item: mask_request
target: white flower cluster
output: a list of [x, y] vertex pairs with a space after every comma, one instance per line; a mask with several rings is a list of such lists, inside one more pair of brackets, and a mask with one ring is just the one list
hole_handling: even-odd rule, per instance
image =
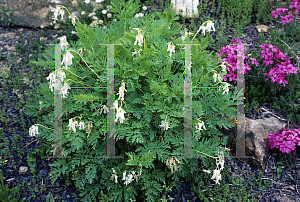
[[135, 39], [134, 45], [136, 45], [138, 41], [138, 44], [140, 46], [142, 46], [143, 40], [143, 35], [141, 34], [141, 30], [138, 28], [131, 28], [138, 31], [138, 35], [136, 37], [136, 41]]
[[[228, 87], [231, 85], [225, 82], [222, 82], [222, 77], [221, 79], [220, 75], [215, 72], [213, 76], [214, 80], [215, 83], [218, 78], [219, 82], [224, 83], [225, 83], [225, 87], [222, 89], [224, 90], [223, 94], [227, 93], [228, 95], [229, 89]], [[225, 72], [227, 67], [226, 66], [224, 61], [221, 65], [222, 69], [222, 72]], [[217, 92], [219, 91], [221, 87], [219, 85], [219, 90]]]
[[137, 13], [135, 16], [135, 18], [142, 17], [145, 15], [142, 13]]
[[[225, 86], [223, 88], [224, 92], [221, 94], [223, 94], [227, 93], [228, 95], [229, 89], [228, 87], [231, 85], [227, 83], [225, 83]], [[218, 88], [217, 93], [219, 91], [221, 87], [219, 85], [219, 90]]]
[[186, 39], [188, 35], [192, 35], [194, 33], [189, 32], [185, 32], [185, 36], [182, 36], [182, 41], [185, 42], [185, 38]]
[[138, 53], [140, 56], [140, 52], [143, 50], [141, 48], [137, 53], [135, 48], [135, 50], [132, 54], [132, 56], [136, 55]]
[[[175, 44], [174, 46], [172, 41], [168, 43], [167, 42], [168, 46], [167, 52], [170, 51], [169, 57], [170, 56], [171, 57], [173, 52], [174, 54], [175, 52]], [[171, 43], [172, 43], [172, 44], [171, 45]]]
[[75, 57], [71, 54], [70, 50], [67, 50], [66, 54], [63, 56], [63, 62], [62, 60], [61, 64], [65, 64], [65, 68], [68, 69], [71, 64], [72, 66], [72, 58]]
[[199, 120], [198, 124], [195, 126], [197, 130], [196, 132], [198, 132], [202, 130], [203, 130], [202, 127], [202, 125], [205, 131], [206, 129], [203, 121], [200, 121], [201, 117], [197, 120]]
[[[143, 41], [143, 35], [141, 34], [141, 30], [138, 28], [131, 28], [138, 31], [138, 35], [136, 35], [136, 39], [134, 43], [135, 46], [138, 42], [138, 44], [141, 48]], [[140, 56], [140, 52], [143, 50], [141, 49], [137, 51], [139, 52], [137, 52], [136, 48], [135, 50], [132, 54], [132, 56], [136, 55], [138, 53]]]
[[220, 75], [216, 73], [214, 73], [213, 77], [214, 79], [214, 83], [215, 81], [216, 83], [217, 77], [219, 81], [222, 82], [221, 79]]
[[58, 14], [59, 16], [60, 14], [63, 21], [64, 10], [60, 7], [62, 6], [57, 6], [54, 12], [54, 18], [51, 19], [58, 21], [56, 20], [58, 20], [57, 18]]
[[[143, 17], [145, 15], [142, 13], [137, 13], [135, 16], [135, 18]], [[147, 7], [145, 6], [141, 7], [144, 9], [142, 10], [147, 10]]]
[[119, 93], [116, 95], [119, 95], [118, 100], [124, 101], [124, 91], [128, 91], [125, 89], [125, 83], [123, 82], [119, 88]]
[[[217, 165], [217, 169], [215, 169], [213, 175], [211, 179], [215, 179], [214, 182], [215, 180], [216, 184], [220, 184], [219, 181], [220, 179], [221, 181], [221, 176], [220, 171], [224, 169], [224, 152], [220, 152], [222, 153], [219, 152], [219, 158], [216, 161]], [[204, 172], [211, 173], [211, 171], [209, 170], [203, 170]], [[219, 165], [221, 165], [221, 167], [219, 170]]]
[[[126, 181], [124, 183], [126, 186], [132, 182], [133, 180], [134, 182], [134, 177], [138, 183], [139, 178], [135, 173], [135, 171], [132, 171], [132, 174], [130, 174], [126, 176], [126, 169], [123, 173], [123, 177], [122, 181]], [[118, 177], [116, 174], [115, 170], [113, 169], [115, 168], [112, 168], [114, 175], [113, 173], [110, 179], [113, 180], [113, 178], [115, 179], [115, 183], [118, 183], [117, 179]]]
[[38, 130], [38, 126], [32, 125], [29, 130], [29, 136], [35, 136], [35, 134], [39, 134]]
[[[48, 81], [50, 78], [50, 84], [49, 88], [51, 89], [51, 92], [53, 92], [53, 87], [55, 87], [55, 80], [56, 74], [54, 73], [49, 73], [51, 74], [47, 77], [46, 78]], [[67, 95], [67, 90], [71, 88], [70, 87], [65, 81], [64, 86], [61, 87], [61, 91], [58, 93], [63, 95], [63, 98], [68, 98], [64, 95]], [[58, 77], [62, 78], [61, 79], [61, 82], [63, 82], [63, 78], [67, 78], [65, 77], [65, 73], [63, 71], [59, 70], [58, 73]]]
[[118, 92], [119, 98], [113, 103], [113, 107], [110, 108], [113, 109], [117, 109], [117, 112], [115, 122], [120, 118], [120, 123], [123, 123], [124, 118], [125, 120], [124, 113], [127, 113], [120, 107], [118, 107], [118, 101], [119, 100], [123, 101], [124, 99], [124, 91], [128, 91], [125, 88], [125, 83], [123, 82], [119, 88], [119, 94]]
[[162, 121], [161, 120], [161, 125], [158, 126], [163, 127], [164, 127], [164, 130], [168, 130], [170, 128], [168, 124], [168, 122]]
[[[69, 68], [68, 66], [72, 65], [72, 60], [73, 56], [70, 52], [68, 49], [67, 52], [64, 56], [61, 64], [65, 64], [65, 68], [67, 69]], [[55, 87], [55, 85], [56, 73], [50, 73], [48, 77], [45, 78], [48, 80], [50, 80], [50, 84], [49, 88], [51, 89], [51, 92], [53, 92], [53, 87]], [[66, 81], [60, 90], [60, 94], [64, 95], [63, 96], [63, 98], [66, 98], [67, 92], [68, 94], [67, 90], [70, 89], [70, 86], [69, 86]], [[62, 50], [65, 50], [69, 44], [68, 43], [66, 40], [66, 36], [62, 36], [64, 37], [59, 37], [60, 41], [60, 45]], [[57, 73], [57, 75], [60, 79], [62, 83], [63, 81], [63, 79], [66, 78], [65, 74], [63, 71], [59, 70]]]
[[85, 126], [84, 122], [80, 122], [78, 126], [78, 122], [73, 120], [72, 117], [70, 120], [69, 118], [69, 123], [68, 128], [69, 126], [69, 131], [70, 133], [72, 128], [73, 130], [76, 134], [76, 128], [74, 127], [79, 126], [79, 129], [82, 130], [83, 130]]
[[[63, 9], [59, 4], [55, 9], [55, 11], [54, 8], [50, 6], [51, 12], [53, 12], [54, 9], [54, 17], [55, 18], [51, 18], [55, 21], [54, 22], [58, 20], [58, 15], [61, 15], [61, 19], [63, 20], [63, 17], [65, 13]], [[72, 13], [72, 14], [73, 15], [68, 17], [71, 18], [73, 26], [75, 26], [76, 20], [76, 15]], [[78, 3], [75, 1], [72, 2], [73, 5]]]
[[[120, 123], [123, 123], [124, 118], [125, 120], [124, 113], [127, 113], [120, 107], [118, 107], [118, 101], [119, 100], [124, 101], [124, 91], [128, 91], [125, 88], [125, 83], [123, 82], [119, 88], [119, 93], [116, 95], [119, 95], [118, 99], [113, 103], [113, 107], [110, 108], [111, 109], [117, 109], [117, 111], [116, 118], [114, 122], [115, 122], [119, 119], [120, 119]], [[103, 105], [101, 109], [100, 114], [101, 115], [103, 110], [104, 110], [104, 114], [110, 111], [109, 110], [109, 109], [106, 105]]]
[[66, 36], [62, 36], [62, 37], [57, 38], [60, 39], [60, 43], [59, 43], [61, 47], [62, 52], [63, 51], [66, 50], [69, 44], [67, 41]]
[[211, 32], [209, 31], [215, 31], [214, 24], [211, 20], [209, 20], [206, 25], [204, 28], [204, 26], [200, 26], [200, 27], [197, 32], [198, 33], [201, 29], [203, 31], [204, 37], [205, 35], [205, 31]]

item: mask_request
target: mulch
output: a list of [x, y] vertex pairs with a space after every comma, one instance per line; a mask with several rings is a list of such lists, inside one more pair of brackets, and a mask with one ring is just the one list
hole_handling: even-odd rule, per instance
[[[22, 133], [18, 134], [23, 137], [23, 141], [20, 141], [20, 149], [25, 146], [24, 156], [20, 164], [16, 151], [10, 145], [9, 148], [12, 155], [7, 157], [9, 165], [5, 165], [2, 169], [4, 173], [5, 185], [9, 185], [9, 190], [19, 184], [21, 185], [24, 179], [28, 179], [27, 183], [21, 191], [21, 198], [25, 197], [27, 201], [45, 201], [50, 191], [60, 196], [67, 201], [76, 201], [74, 197], [81, 198], [76, 190], [74, 185], [66, 188], [63, 180], [58, 179], [59, 186], [51, 184], [49, 179], [50, 167], [49, 165], [51, 160], [44, 160], [37, 157], [36, 174], [43, 174], [42, 180], [37, 179], [36, 183], [40, 189], [42, 183], [46, 185], [47, 190], [41, 194], [37, 193], [35, 198], [30, 197], [29, 187], [34, 188], [32, 183], [28, 183], [33, 179], [31, 172], [27, 171], [25, 175], [20, 175], [18, 172], [20, 166], [27, 166], [26, 161], [27, 152], [39, 148], [40, 142], [29, 144], [36, 139]], [[276, 172], [272, 168], [273, 166], [278, 167], [279, 156], [271, 160], [271, 156], [265, 170], [263, 170], [263, 179], [271, 179], [273, 183], [263, 192], [255, 196], [256, 201], [264, 202], [275, 201], [293, 201], [300, 202], [300, 195], [299, 191], [300, 179], [300, 169], [293, 167], [282, 167], [282, 177], [278, 179]], [[9, 64], [13, 64], [13, 55], [15, 51], [16, 43], [20, 43], [19, 33], [22, 33], [25, 43], [30, 45], [35, 39], [39, 39], [38, 31], [33, 29], [17, 27], [0, 27], [0, 47], [4, 47], [4, 60]], [[258, 176], [256, 169], [247, 164], [245, 166], [243, 159], [232, 158], [231, 160], [225, 159], [225, 164], [229, 166], [228, 174], [233, 178], [233, 176], [238, 176], [248, 181], [253, 173]], [[190, 188], [191, 180], [181, 179], [181, 187], [177, 191], [174, 187], [168, 194], [173, 198], [175, 202], [184, 201], [201, 201], [195, 198], [195, 193], [192, 193]], [[250, 23], [243, 31], [244, 36], [242, 37], [243, 43], [252, 44], [251, 50], [255, 50], [258, 46], [260, 41], [257, 30], [254, 27], [256, 23]], [[287, 119], [283, 111], [277, 111], [271, 108], [272, 103], [269, 103], [269, 106], [263, 106], [281, 119]], [[44, 30], [45, 37], [50, 42], [60, 37], [58, 33]], [[4, 136], [8, 141], [12, 146], [12, 139], [11, 134], [8, 134], [8, 129], [0, 122], [0, 129], [4, 130]], [[11, 67], [14, 69], [18, 68], [27, 73], [31, 65], [25, 64], [21, 59], [17, 67]], [[224, 30], [226, 35], [234, 36], [234, 29], [229, 27]], [[33, 124], [30, 117], [26, 117], [26, 124], [28, 128]], [[9, 116], [18, 114], [12, 106], [10, 111]], [[249, 116], [253, 118], [259, 116], [255, 111]], [[14, 159], [17, 170], [13, 169], [12, 159]], [[296, 152], [298, 159], [300, 156], [300, 151], [299, 148]], [[273, 21], [266, 26], [276, 26]], [[0, 82], [0, 94], [4, 93], [1, 87], [1, 79]], [[12, 95], [12, 87], [7, 94]], [[184, 26], [188, 27], [190, 22], [186, 22]], [[199, 160], [199, 168], [203, 168], [201, 163]], [[248, 190], [251, 193], [258, 189]], [[232, 38], [231, 36], [227, 43], [231, 42]], [[209, 187], [215, 186], [213, 182]], [[231, 151], [231, 156], [235, 155]], [[158, 5], [157, 12], [160, 9]], [[231, 148], [228, 144], [226, 147]], [[230, 183], [227, 179], [225, 182]], [[212, 36], [217, 37], [216, 34]], [[1, 153], [3, 156], [3, 149]], [[32, 42], [30, 39], [32, 36]]]

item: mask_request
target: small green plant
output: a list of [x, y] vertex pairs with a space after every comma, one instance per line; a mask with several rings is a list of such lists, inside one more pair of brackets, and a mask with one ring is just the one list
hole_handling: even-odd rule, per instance
[[47, 197], [46, 202], [54, 202], [53, 194], [50, 192], [49, 191], [50, 198], [49, 200]]
[[[23, 185], [27, 183], [27, 179], [25, 179], [24, 181], [23, 179], [22, 186], [25, 186]], [[24, 190], [24, 187], [23, 188]]]
[[33, 198], [37, 197], [36, 196], [32, 191], [31, 196]]
[[[254, 186], [260, 191], [256, 191], [256, 194], [261, 192], [272, 183], [270, 181], [266, 182], [264, 187], [262, 187], [261, 179], [262, 177], [262, 171], [259, 171], [259, 175], [257, 181], [255, 181], [256, 177], [254, 172], [249, 181], [245, 182], [244, 179], [233, 175], [232, 179], [227, 172], [229, 167], [225, 163], [225, 167], [224, 171], [225, 177], [222, 177], [220, 184], [209, 186], [210, 182], [210, 177], [205, 173], [198, 171], [198, 173], [194, 175], [193, 181], [191, 183], [191, 190], [197, 193], [198, 198], [203, 201], [211, 201], [209, 200], [218, 201], [224, 201], [225, 198], [227, 202], [228, 200], [240, 201], [252, 201], [249, 199], [254, 199], [255, 193], [250, 194], [246, 192], [249, 190], [254, 190]], [[225, 183], [225, 179], [229, 181], [229, 184]]]
[[19, 44], [20, 43], [16, 43], [16, 52], [20, 55], [24, 52], [25, 52], [24, 40], [21, 32], [20, 31], [19, 35], [21, 43]]
[[280, 106], [277, 101], [275, 101], [272, 106], [272, 108], [277, 109], [275, 110], [280, 110]]
[[271, 168], [276, 172], [278, 180], [281, 176], [282, 170], [282, 168], [281, 167], [277, 167], [277, 168], [274, 166]]
[[5, 57], [4, 53], [3, 53], [5, 49], [6, 48], [2, 48], [0, 51], [0, 60], [3, 60]]
[[6, 64], [2, 64], [5, 62], [1, 62], [0, 65], [0, 69], [1, 75], [0, 75], [3, 79], [3, 80], [5, 84], [5, 79], [6, 81], [7, 77], [8, 79], [11, 73], [11, 70], [10, 69], [11, 65], [7, 66]]
[[15, 161], [13, 160], [12, 159], [13, 169], [16, 169]]
[[8, 4], [3, 5], [2, 3], [0, 6], [0, 11], [4, 11], [4, 14], [5, 15], [2, 15], [0, 20], [2, 21], [4, 20], [8, 20], [4, 22], [6, 22], [8, 26], [12, 25], [12, 27], [15, 23], [13, 19], [12, 19], [10, 15], [12, 12], [13, 11], [5, 11], [4, 10], [7, 5]]
[[109, 198], [110, 197], [103, 193], [103, 191], [102, 189], [99, 194], [98, 199], [102, 202], [108, 201]]
[[237, 25], [240, 26], [239, 30], [251, 21], [251, 18], [250, 18], [252, 14], [253, 2], [252, 0], [244, 0], [246, 1], [238, 0], [218, 0], [217, 2], [222, 9], [222, 13], [223, 11], [228, 17], [229, 25], [232, 25], [234, 21], [235, 26], [237, 27]]
[[271, 21], [272, 20], [271, 13], [272, 9], [269, 0], [255, 0], [253, 5], [254, 7], [253, 11], [256, 16], [257, 19], [256, 22], [258, 25], [261, 20], [263, 23], [267, 23]]
[[46, 187], [46, 185], [44, 183], [41, 187], [40, 193], [41, 192], [42, 194], [42, 192], [47, 190]]
[[1, 181], [0, 190], [0, 198], [2, 202], [22, 202], [26, 200], [24, 198], [20, 200], [20, 187], [19, 183], [16, 188], [15, 186], [14, 188], [9, 190], [8, 185], [6, 186], [4, 186], [4, 181], [3, 176], [4, 178], [2, 170], [0, 170], [0, 183]]
[[[3, 159], [1, 156], [0, 161], [0, 167], [1, 167], [5, 165], [4, 161], [6, 160], [7, 154], [9, 151], [9, 149], [7, 149], [5, 153]], [[5, 138], [5, 140], [6, 140], [6, 139]]]

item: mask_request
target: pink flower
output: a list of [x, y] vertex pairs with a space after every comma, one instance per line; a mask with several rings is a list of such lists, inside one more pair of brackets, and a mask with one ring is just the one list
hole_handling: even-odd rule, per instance
[[280, 8], [276, 9], [278, 10], [282, 13], [288, 12], [288, 9], [284, 8]]
[[249, 58], [250, 61], [251, 59], [251, 63], [256, 65], [257, 67], [258, 65], [258, 63], [255, 58]]
[[268, 66], [269, 64], [273, 64], [273, 61], [269, 58], [262, 61]]
[[235, 77], [237, 77], [235, 74], [231, 73], [229, 77], [229, 81], [235, 81]]
[[264, 49], [270, 45], [268, 44], [263, 44], [259, 45], [260, 48]]
[[[288, 15], [282, 16], [280, 16], [281, 20], [280, 20], [283, 25], [287, 24], [285, 23], [289, 23], [295, 20], [293, 18], [294, 16], [289, 12], [288, 11], [289, 9], [285, 8], [277, 8], [277, 10], [275, 11], [270, 12], [272, 13], [272, 17], [274, 18], [278, 18], [278, 15], [282, 13], [282, 14], [288, 12]], [[290, 5], [290, 10], [291, 9], [294, 7], [297, 8], [293, 11], [296, 13], [299, 13], [300, 11], [300, 5], [298, 0], [290, 0], [292, 1]]]
[[298, 146], [300, 146], [300, 137], [299, 129], [290, 130], [283, 128], [281, 129], [283, 130], [280, 134], [279, 132], [272, 134], [273, 133], [269, 133], [268, 140], [268, 145], [269, 145], [271, 149], [278, 148], [279, 148], [280, 151], [284, 153], [288, 153], [292, 150], [295, 150], [295, 147], [298, 142]]
[[273, 19], [274, 18], [278, 18], [279, 13], [277, 11], [273, 11], [271, 12], [272, 14]]
[[[276, 81], [284, 86], [289, 83], [285, 80], [285, 75], [291, 73], [297, 73], [298, 69], [292, 65], [286, 60], [290, 57], [284, 55], [279, 49], [274, 46], [270, 44], [261, 44], [260, 47], [266, 50], [262, 50], [260, 58], [266, 58], [262, 62], [266, 64], [266, 66], [272, 65], [276, 61], [275, 67], [270, 69], [268, 73], [262, 73], [265, 75], [269, 75], [272, 84]], [[245, 51], [242, 50], [242, 46], [239, 44], [236, 45], [235, 43], [243, 43], [238, 38], [234, 38], [233, 42], [231, 44], [221, 48], [222, 49], [218, 52], [218, 56], [223, 56], [225, 53], [225, 58], [219, 58], [224, 62], [229, 64], [228, 66], [226, 63], [227, 70], [228, 72], [222, 80], [227, 81], [227, 76], [229, 79], [229, 81], [234, 81], [237, 76], [234, 72], [239, 69], [239, 73], [245, 72], [251, 70], [251, 68], [247, 63], [243, 65], [242, 61], [237, 61], [237, 57], [242, 57], [243, 61], [247, 58], [245, 55]], [[258, 66], [258, 62], [253, 58], [249, 58], [249, 61], [257, 66]], [[241, 64], [244, 68], [244, 71], [238, 68]], [[278, 60], [272, 60], [276, 58]], [[243, 49], [247, 50], [246, 48]], [[283, 10], [278, 10], [281, 11]]]
[[289, 16], [280, 16], [282, 24], [284, 25], [289, 22], [288, 17]]
[[88, 16], [90, 17], [95, 15], [95, 12], [91, 13], [90, 12]]

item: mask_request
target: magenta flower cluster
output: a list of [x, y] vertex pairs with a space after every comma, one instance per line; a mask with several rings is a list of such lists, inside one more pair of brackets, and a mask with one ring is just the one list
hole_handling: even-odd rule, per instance
[[297, 145], [300, 146], [300, 128], [292, 130], [287, 130], [289, 129], [282, 128], [283, 131], [281, 132], [275, 132], [274, 134], [270, 133], [269, 132], [268, 141], [268, 145], [269, 145], [271, 149], [278, 148], [279, 148], [280, 151], [284, 153], [288, 153], [292, 150], [295, 150], [295, 146]]
[[[294, 17], [289, 11], [289, 9], [285, 8], [277, 8], [277, 10], [275, 11], [270, 12], [272, 13], [272, 17], [274, 18], [278, 18], [278, 15], [288, 12], [288, 15], [283, 16], [282, 14], [280, 17], [281, 18], [280, 20], [283, 26], [284, 25], [287, 23], [289, 23], [295, 20], [292, 18]], [[290, 7], [291, 10], [293, 7], [297, 9], [294, 10], [294, 13], [300, 13], [300, 0], [291, 0]]]
[[[265, 49], [261, 51], [261, 54], [260, 58], [265, 58], [262, 62], [266, 64], [266, 66], [276, 63], [275, 67], [270, 69], [268, 73], [262, 73], [265, 75], [270, 75], [271, 82], [273, 83], [276, 81], [280, 84], [282, 83], [285, 88], [285, 84], [289, 84], [288, 83], [285, 79], [284, 81], [285, 75], [285, 74], [289, 74], [293, 73], [297, 74], [298, 69], [292, 65], [290, 60], [288, 61], [286, 60], [290, 57], [284, 55], [279, 49], [272, 45], [268, 44], [263, 44], [258, 47]], [[275, 57], [275, 61], [272, 61], [273, 57]]]
[[[261, 58], [265, 59], [262, 62], [267, 66], [274, 64], [274, 67], [270, 69], [268, 73], [263, 73], [264, 75], [268, 75], [271, 80], [271, 83], [274, 83], [276, 81], [284, 86], [289, 83], [285, 79], [286, 74], [290, 74], [293, 73], [297, 74], [298, 69], [292, 65], [290, 60], [286, 61], [289, 57], [284, 55], [278, 48], [270, 44], [263, 44], [258, 47], [262, 48], [260, 59]], [[227, 81], [227, 77], [229, 77], [229, 81], [234, 81], [237, 76], [234, 72], [235, 72], [239, 65], [240, 61], [237, 61], [237, 57], [242, 57], [243, 60], [247, 58], [244, 51], [239, 50], [243, 48], [241, 47], [242, 41], [237, 38], [234, 38], [233, 42], [229, 45], [222, 47], [220, 51], [218, 52], [218, 56], [224, 57], [223, 56], [225, 53], [225, 58], [220, 58], [225, 64], [229, 73], [225, 75], [222, 80]], [[252, 70], [247, 63], [243, 65], [245, 66], [244, 71], [239, 72], [246, 74], [246, 70]], [[259, 65], [255, 58], [249, 58], [252, 64]], [[240, 54], [237, 50], [241, 51]], [[235, 45], [236, 42], [239, 45]], [[248, 49], [244, 48], [245, 51]]]
[[[229, 73], [224, 76], [223, 79], [225, 81], [227, 81], [227, 78], [225, 77], [229, 77], [229, 81], [235, 81], [235, 79], [237, 76], [237, 75], [233, 73], [236, 71], [237, 67], [237, 55], [236, 53], [238, 48], [236, 44], [237, 43], [242, 44], [242, 40], [238, 40], [239, 37], [235, 38], [233, 38], [233, 41], [234, 42], [230, 43], [234, 45], [229, 45], [222, 47], [220, 51], [218, 51], [218, 56], [223, 56], [223, 54], [226, 54], [225, 58], [219, 58], [225, 62], [227, 69]], [[258, 64], [255, 58], [249, 58], [250, 61], [251, 59], [251, 63], [256, 65], [257, 67], [258, 65]], [[247, 64], [244, 64], [245, 69], [244, 70], [244, 75], [246, 72], [246, 70], [251, 70], [250, 66], [246, 63]], [[243, 59], [246, 59], [245, 52], [244, 53]], [[239, 52], [238, 56], [240, 57], [241, 55]], [[248, 51], [246, 50], [248, 49], [244, 48], [245, 51]]]

